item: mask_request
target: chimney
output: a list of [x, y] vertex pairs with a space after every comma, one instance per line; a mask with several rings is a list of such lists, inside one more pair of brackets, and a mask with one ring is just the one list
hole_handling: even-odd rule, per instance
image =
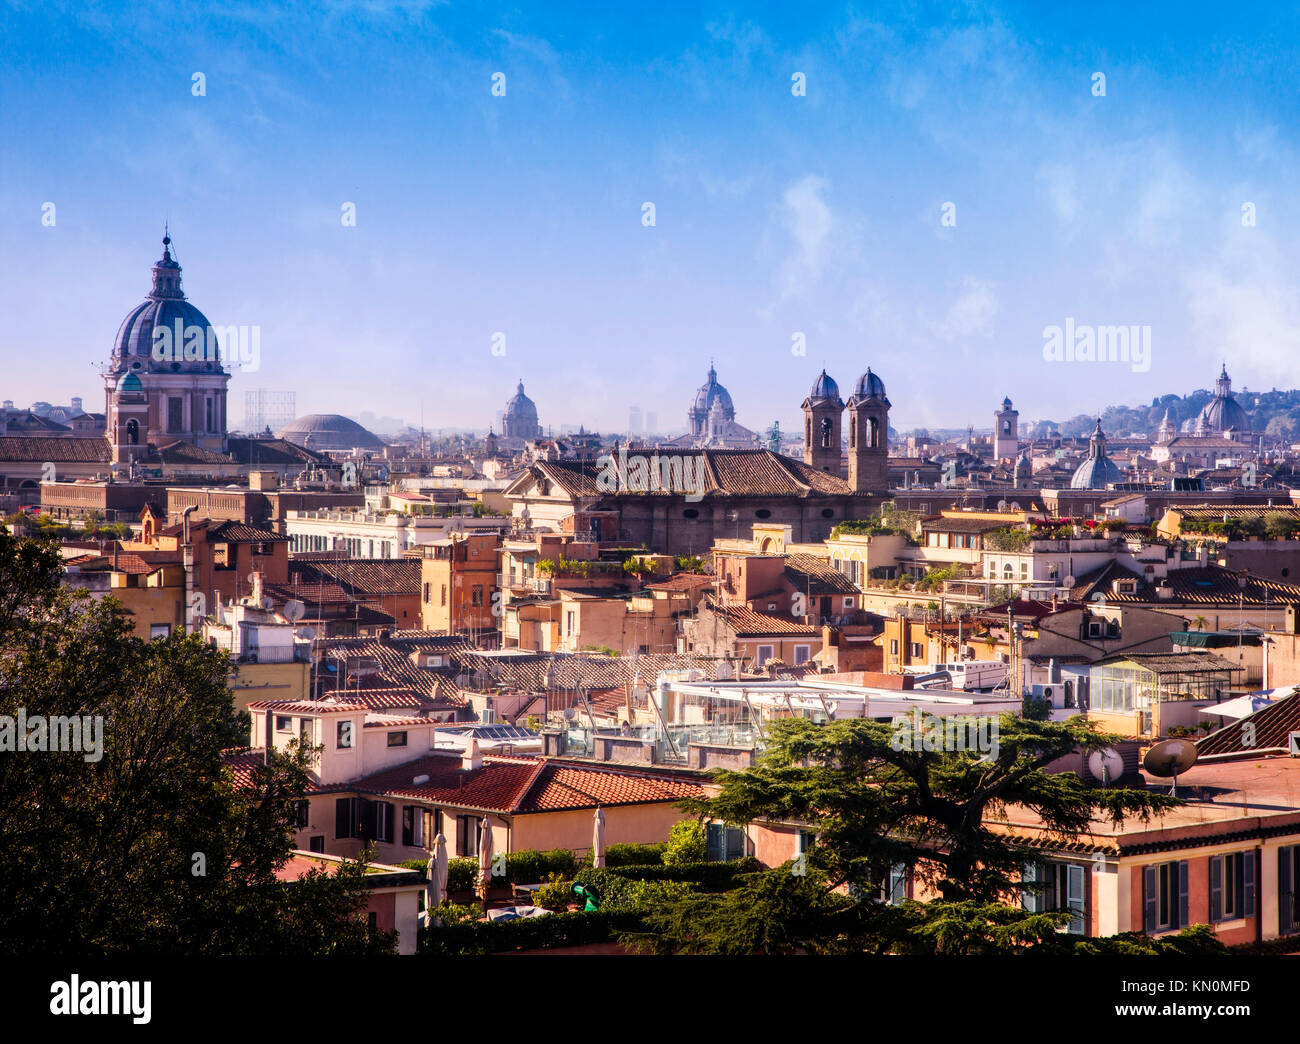
[[472, 737], [470, 742], [463, 754], [462, 759], [462, 771], [470, 771], [482, 768], [483, 760], [477, 739]]
[[264, 572], [259, 570], [254, 570], [251, 575], [252, 587], [251, 596], [256, 606], [260, 607], [262, 605]]

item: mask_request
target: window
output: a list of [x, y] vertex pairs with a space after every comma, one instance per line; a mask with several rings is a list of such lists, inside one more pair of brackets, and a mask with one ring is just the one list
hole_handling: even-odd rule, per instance
[[796, 645], [794, 648], [794, 664], [799, 665], [807, 662], [810, 658], [810, 645]]
[[1067, 934], [1086, 935], [1086, 877], [1083, 865], [1071, 863], [1048, 861], [1026, 863], [1022, 870], [1022, 906], [1031, 912], [1067, 911], [1072, 914], [1070, 921], [1061, 930]]
[[897, 656], [899, 652], [899, 643], [898, 639], [890, 639], [890, 652], [891, 656]]
[[341, 798], [336, 800], [336, 811], [335, 834], [336, 839], [356, 838], [360, 836], [358, 809], [358, 803], [356, 798]]
[[277, 732], [292, 732], [292, 718], [289, 716], [276, 716], [275, 721], [275, 728]]
[[1300, 845], [1283, 846], [1279, 851], [1279, 868], [1278, 883], [1279, 905], [1279, 931], [1283, 936], [1300, 930]]
[[447, 603], [447, 585], [442, 583], [440, 594], [440, 606], [445, 607]]
[[481, 607], [483, 604], [483, 585], [473, 585], [471, 595], [471, 605], [474, 607]]
[[887, 872], [880, 872], [872, 876], [880, 883], [875, 893], [879, 901], [891, 905], [897, 905], [907, 898], [907, 869], [904, 863], [894, 863], [889, 866]]
[[1143, 869], [1143, 887], [1144, 931], [1151, 934], [1176, 930], [1188, 924], [1188, 861], [1177, 861], [1148, 866]]
[[408, 732], [404, 731], [394, 731], [387, 734], [387, 743], [388, 747], [403, 747], [407, 745]]
[[706, 861], [729, 861], [741, 858], [745, 855], [745, 834], [741, 828], [719, 823], [709, 823], [706, 827]]
[[171, 628], [170, 624], [150, 624], [150, 640], [157, 638], [166, 638], [170, 636]]
[[774, 645], [759, 645], [757, 648], [756, 665], [761, 667], [766, 661], [774, 657]]
[[423, 584], [423, 600], [426, 605], [430, 602], [430, 598], [431, 584], [427, 582]]
[[394, 817], [394, 807], [391, 803], [381, 802], [374, 805], [375, 817], [374, 840], [382, 842], [389, 842], [393, 841]]
[[457, 816], [456, 851], [459, 857], [473, 857], [478, 855], [482, 832], [482, 821], [473, 816]]
[[302, 800], [294, 802], [294, 825], [295, 829], [306, 829], [309, 823], [309, 817], [310, 805], [309, 801]]
[[310, 718], [302, 718], [299, 723], [300, 747], [310, 747], [314, 745], [314, 721]]
[[314, 835], [309, 840], [309, 850], [314, 853], [324, 854], [325, 849], [325, 839], [324, 835]]
[[336, 746], [340, 749], [350, 749], [353, 745], [353, 723], [350, 719], [337, 722], [336, 733]]
[[843, 599], [843, 609], [847, 611], [854, 609], [854, 598], [851, 596], [845, 596]]
[[1256, 854], [1252, 850], [1210, 858], [1210, 921], [1214, 923], [1251, 917], [1255, 916], [1256, 864]]
[[409, 847], [422, 847], [424, 843], [427, 811], [417, 806], [406, 805], [402, 810], [402, 845]]
[[167, 401], [168, 405], [168, 433], [178, 433], [183, 431], [183, 403], [180, 397], [169, 397]]

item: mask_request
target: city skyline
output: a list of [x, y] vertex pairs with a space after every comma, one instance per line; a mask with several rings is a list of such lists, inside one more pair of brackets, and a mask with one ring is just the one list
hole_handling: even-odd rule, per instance
[[[521, 377], [547, 428], [573, 423], [617, 433], [633, 404], [676, 431], [711, 358], [749, 428], [794, 427], [801, 397], [823, 366], [843, 384], [870, 366], [888, 382], [898, 428], [984, 426], [1005, 394], [1030, 418], [1062, 418], [1205, 387], [1224, 357], [1239, 388], [1300, 385], [1296, 251], [1294, 99], [1279, 91], [1291, 55], [1275, 11], [1233, 31], [1208, 22], [1167, 27], [1156, 15], [1104, 11], [1093, 25], [1011, 7], [943, 16], [761, 13], [741, 17], [717, 6], [658, 30], [649, 15], [618, 12], [600, 20], [507, 13], [492, 27], [433, 4], [374, 4], [264, 11], [147, 5], [129, 30], [91, 13], [8, 8], [0, 15], [17, 57], [0, 78], [11, 135], [0, 156], [6, 358], [26, 357], [4, 393], [17, 402], [99, 400], [99, 370], [122, 318], [145, 294], [164, 220], [169, 221], [189, 298], [216, 323], [261, 329], [260, 369], [231, 380], [236, 400], [257, 387], [295, 389], [300, 413], [396, 415], [427, 428], [487, 428]], [[1044, 330], [1072, 325], [1150, 328], [1150, 366], [1045, 362]], [[186, 40], [160, 57], [152, 43], [167, 28]]]

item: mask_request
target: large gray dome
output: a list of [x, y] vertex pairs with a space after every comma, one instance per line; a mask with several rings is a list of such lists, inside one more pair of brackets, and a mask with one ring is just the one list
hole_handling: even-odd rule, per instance
[[382, 448], [386, 443], [356, 422], [344, 416], [332, 414], [314, 414], [301, 417], [276, 433], [278, 437], [301, 447], [321, 452]]

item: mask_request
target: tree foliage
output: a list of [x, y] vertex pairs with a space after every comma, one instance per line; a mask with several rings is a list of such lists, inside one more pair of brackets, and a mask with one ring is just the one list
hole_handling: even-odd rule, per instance
[[102, 717], [101, 753], [20, 751], [0, 753], [0, 952], [11, 954], [300, 954], [391, 951], [392, 935], [371, 936], [358, 911], [366, 896], [363, 865], [346, 863], [337, 873], [312, 872], [292, 884], [276, 878], [293, 849], [293, 803], [309, 786], [307, 751], [279, 752], [253, 771], [252, 790], [237, 790], [221, 758], [237, 730], [225, 654], [186, 634], [149, 642], [134, 637], [118, 603], [61, 587], [62, 567], [54, 545], [0, 533], [0, 715]]

